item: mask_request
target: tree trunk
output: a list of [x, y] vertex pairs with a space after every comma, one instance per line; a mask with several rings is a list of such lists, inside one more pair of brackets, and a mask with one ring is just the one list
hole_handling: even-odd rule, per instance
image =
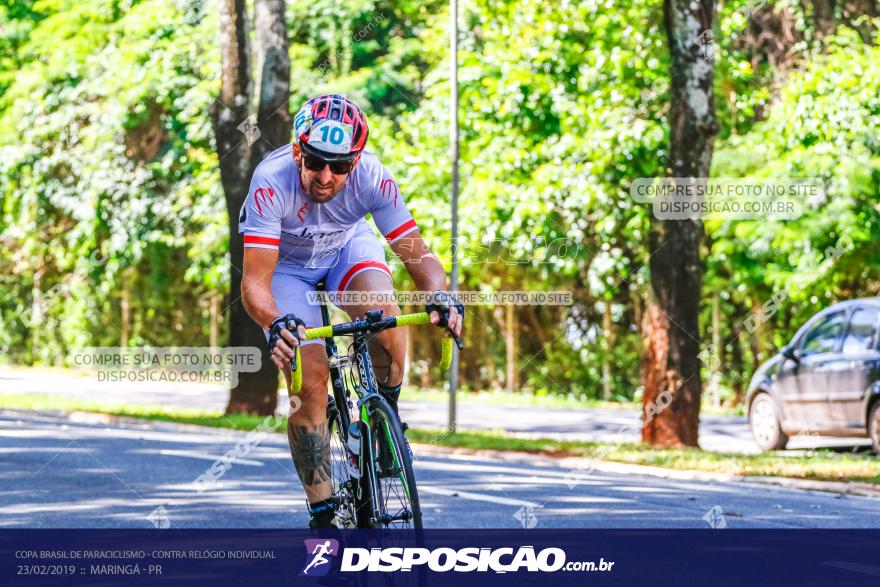
[[278, 374], [268, 355], [266, 340], [261, 328], [246, 313], [241, 298], [243, 243], [238, 231], [238, 218], [255, 167], [268, 150], [288, 142], [290, 134], [290, 116], [286, 106], [289, 93], [289, 70], [283, 0], [257, 0], [255, 8], [256, 42], [261, 52], [262, 71], [261, 94], [259, 98], [257, 127], [250, 122], [253, 81], [251, 69], [252, 58], [248, 40], [249, 34], [245, 0], [219, 0], [221, 67], [221, 93], [213, 112], [213, 122], [218, 151], [221, 180], [225, 194], [229, 223], [231, 272], [229, 297], [226, 309], [229, 313], [229, 344], [233, 347], [256, 347], [262, 351], [261, 369], [254, 373], [240, 373], [238, 385], [231, 391], [226, 413], [246, 412], [268, 415], [274, 413], [277, 405]]
[[721, 302], [719, 293], [715, 291], [712, 297], [712, 342], [715, 358], [715, 371], [720, 372], [724, 370], [724, 357], [722, 345], [721, 320]]
[[251, 146], [251, 162], [254, 169], [269, 152], [291, 142], [292, 117], [290, 111], [290, 65], [285, 16], [285, 0], [257, 0], [254, 11], [255, 15], [255, 47], [260, 76], [257, 121], [260, 137]]
[[130, 334], [130, 297], [128, 285], [128, 281], [123, 279], [121, 295], [121, 323], [120, 346], [120, 350], [127, 348]]
[[210, 297], [209, 308], [210, 323], [209, 330], [209, 343], [212, 349], [218, 347], [219, 331], [219, 315], [220, 295], [216, 293], [212, 293]]
[[[762, 331], [767, 325], [766, 321], [762, 323], [759, 322], [757, 326], [751, 333], [752, 339], [753, 353], [758, 362], [762, 361], [764, 356], [764, 347], [762, 335]], [[762, 317], [761, 320], [764, 320], [763, 316], [764, 316], [760, 300], [754, 299], [752, 305], [752, 314], [757, 317]]]
[[712, 367], [709, 373], [710, 384], [709, 387], [713, 393], [711, 398], [713, 407], [719, 408], [721, 404], [721, 374], [724, 368], [723, 363], [723, 355], [721, 329], [721, 319], [720, 296], [717, 291], [712, 294], [712, 311], [711, 315], [712, 323], [712, 338], [713, 360], [711, 364]]
[[31, 339], [31, 364], [36, 364], [37, 360], [40, 355], [40, 336], [43, 331], [42, 293], [41, 286], [42, 280], [45, 270], [42, 261], [40, 261], [40, 266], [34, 273], [32, 289], [32, 303], [30, 319]]
[[605, 344], [603, 350], [602, 365], [603, 399], [607, 401], [611, 399], [613, 386], [611, 358], [611, 350], [613, 347], [611, 304], [607, 299], [604, 303], [603, 320], [603, 331]]
[[496, 317], [501, 319], [504, 335], [506, 354], [506, 366], [505, 389], [510, 392], [516, 391], [519, 387], [519, 372], [517, 368], [517, 357], [519, 353], [518, 344], [518, 330], [516, 326], [515, 308], [513, 304], [506, 306], [503, 313], [497, 312]]
[[850, 0], [843, 4], [841, 18], [844, 23], [858, 33], [865, 44], [874, 45], [876, 31], [872, 21], [880, 14], [876, 0]]
[[512, 303], [506, 307], [506, 317], [505, 321], [506, 325], [507, 359], [507, 369], [508, 391], [517, 391], [520, 387], [519, 369], [517, 367], [519, 352], [519, 330], [516, 317], [516, 308]]
[[488, 352], [489, 343], [486, 330], [483, 326], [484, 322], [482, 317], [483, 309], [478, 306], [468, 308], [469, 316], [468, 338], [471, 348], [480, 349], [481, 353], [477, 356], [466, 354], [460, 355], [460, 381], [471, 391], [481, 390], [487, 386], [485, 377], [488, 358], [491, 353]]
[[[645, 360], [643, 441], [668, 446], [698, 446], [699, 412], [702, 386], [699, 359], [699, 307], [702, 277], [700, 250], [703, 228], [701, 220], [653, 220], [650, 238], [650, 267], [653, 296], [645, 313], [646, 356]], [[711, 34], [715, 4], [710, 0], [664, 0], [664, 21], [670, 49], [671, 104], [670, 113], [670, 151], [672, 177], [703, 178], [708, 176], [717, 126], [714, 110]]]
[[816, 35], [820, 39], [834, 32], [835, 25], [834, 12], [836, 0], [813, 0], [813, 18]]
[[745, 368], [742, 350], [742, 342], [740, 338], [742, 334], [742, 328], [735, 322], [733, 328], [735, 339], [732, 344], [730, 367], [732, 373], [731, 378], [732, 386], [735, 394], [734, 401], [734, 406], [740, 405], [744, 400], [744, 384]]
[[[487, 386], [490, 391], [496, 391], [501, 389], [501, 385], [497, 373], [497, 368], [495, 358], [495, 354], [487, 343], [485, 347], [485, 356], [487, 376]], [[489, 325], [490, 317], [486, 316], [487, 319], [478, 324], [473, 321], [469, 322], [469, 328], [474, 329], [479, 328], [483, 333], [483, 340], [489, 339]], [[486, 311], [485, 314], [491, 313]]]
[[633, 311], [633, 322], [640, 331], [643, 324], [642, 316], [643, 312], [642, 307], [642, 298], [634, 288], [632, 298], [631, 296]]
[[875, 43], [875, 29], [871, 19], [876, 18], [880, 12], [876, 0], [849, 0], [839, 3], [835, 0], [813, 0], [813, 19], [817, 38], [821, 39], [834, 32], [837, 24], [841, 23], [854, 30], [859, 34], [865, 44], [871, 45]]

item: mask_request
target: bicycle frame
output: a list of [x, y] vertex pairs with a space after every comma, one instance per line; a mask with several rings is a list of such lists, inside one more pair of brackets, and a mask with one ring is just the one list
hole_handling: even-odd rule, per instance
[[[362, 394], [356, 387], [352, 390], [358, 397], [357, 403], [361, 422], [361, 453], [359, 457], [359, 464], [363, 471], [367, 467], [373, 467], [375, 460], [369, 414], [366, 408], [367, 401], [374, 395], [378, 395], [378, 386], [373, 369], [368, 347], [368, 334], [361, 332], [353, 332], [353, 343], [356, 350], [355, 362], [363, 392]], [[351, 423], [350, 414], [351, 407], [349, 394], [346, 389], [339, 364], [338, 348], [331, 333], [325, 340], [334, 398], [339, 416], [343, 441], [348, 441], [348, 430]], [[375, 475], [366, 475], [370, 482], [370, 495], [372, 511], [377, 512], [379, 508], [378, 498], [379, 494], [378, 481]], [[322, 304], [321, 309], [323, 326], [331, 327], [327, 305]]]
[[[367, 407], [374, 397], [384, 402], [373, 370], [372, 361], [367, 343], [372, 335], [386, 329], [409, 325], [430, 324], [430, 316], [424, 312], [382, 318], [381, 310], [368, 311], [364, 318], [331, 326], [327, 304], [321, 304], [322, 327], [306, 329], [306, 340], [324, 339], [334, 400], [338, 413], [338, 422], [343, 443], [348, 443], [348, 430], [352, 422], [350, 411], [354, 407], [351, 402], [350, 393], [357, 395], [357, 405], [361, 427], [361, 436], [359, 462], [362, 474], [353, 488], [357, 500], [363, 499], [362, 491], [369, 487], [370, 494], [371, 520], [373, 524], [382, 521], [375, 518], [381, 510], [379, 500], [381, 495], [379, 478], [375, 473], [377, 456], [374, 452], [373, 432]], [[342, 371], [346, 357], [352, 359], [358, 371], [359, 381], [353, 384], [353, 389], [347, 390]], [[352, 336], [355, 350], [352, 356], [340, 357], [334, 336]], [[450, 367], [452, 356], [453, 337], [443, 337], [442, 342], [441, 366], [444, 371]], [[288, 380], [290, 394], [300, 393], [302, 383], [302, 368], [296, 368]], [[295, 350], [297, 367], [301, 366], [301, 350], [298, 345]], [[409, 490], [402, 477], [404, 490], [409, 498]], [[399, 455], [392, 453], [397, 467]], [[461, 342], [455, 337], [455, 341], [461, 349]], [[369, 485], [361, 485], [365, 477]], [[386, 424], [385, 433], [390, 435]]]

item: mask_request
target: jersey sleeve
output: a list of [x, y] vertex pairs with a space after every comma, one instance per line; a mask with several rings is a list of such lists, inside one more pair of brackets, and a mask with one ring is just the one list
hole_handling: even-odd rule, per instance
[[272, 184], [258, 168], [255, 172], [251, 182], [248, 194], [241, 209], [239, 219], [239, 233], [243, 235], [245, 248], [257, 248], [278, 249], [280, 245], [281, 223], [283, 212], [283, 195], [276, 185]]
[[372, 216], [378, 228], [389, 244], [393, 244], [406, 235], [418, 229], [417, 225], [410, 212], [400, 195], [398, 186], [392, 175], [383, 165], [379, 164], [374, 178]]

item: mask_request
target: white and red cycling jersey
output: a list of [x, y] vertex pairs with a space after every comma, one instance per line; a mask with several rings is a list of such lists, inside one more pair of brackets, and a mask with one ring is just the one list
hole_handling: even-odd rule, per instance
[[[279, 249], [279, 258], [272, 277], [272, 293], [281, 316], [292, 312], [310, 327], [322, 326], [320, 307], [307, 299], [309, 292], [315, 291], [317, 283], [323, 281], [328, 292], [344, 292], [358, 274], [367, 271], [379, 271], [391, 276], [385, 257], [384, 248], [364, 218], [369, 214], [390, 245], [418, 228], [401, 197], [396, 183], [386, 168], [370, 152], [363, 152], [359, 163], [349, 176], [343, 189], [330, 200], [321, 204], [311, 201], [302, 188], [299, 170], [293, 157], [291, 144], [271, 152], [257, 167], [239, 217], [239, 231], [243, 236], [245, 248]], [[302, 341], [303, 345], [324, 343], [316, 341]]]
[[343, 260], [338, 258], [340, 250], [357, 234], [362, 234], [367, 225], [364, 217], [371, 213], [376, 225], [390, 245], [417, 228], [392, 175], [372, 153], [364, 151], [357, 166], [350, 174], [342, 190], [327, 202], [318, 204], [310, 200], [303, 190], [299, 169], [292, 155], [292, 145], [288, 144], [270, 153], [256, 168], [239, 220], [239, 232], [244, 235], [244, 247], [270, 248], [279, 250], [278, 268], [328, 268]]

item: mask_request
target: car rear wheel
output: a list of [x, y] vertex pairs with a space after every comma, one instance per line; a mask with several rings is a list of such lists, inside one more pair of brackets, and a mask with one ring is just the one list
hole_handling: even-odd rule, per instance
[[880, 401], [875, 401], [870, 411], [868, 422], [869, 435], [874, 453], [880, 455]]
[[756, 442], [761, 450], [780, 450], [786, 447], [789, 437], [783, 432], [776, 407], [772, 399], [766, 393], [760, 393], [752, 402], [749, 412], [749, 421], [752, 433]]

